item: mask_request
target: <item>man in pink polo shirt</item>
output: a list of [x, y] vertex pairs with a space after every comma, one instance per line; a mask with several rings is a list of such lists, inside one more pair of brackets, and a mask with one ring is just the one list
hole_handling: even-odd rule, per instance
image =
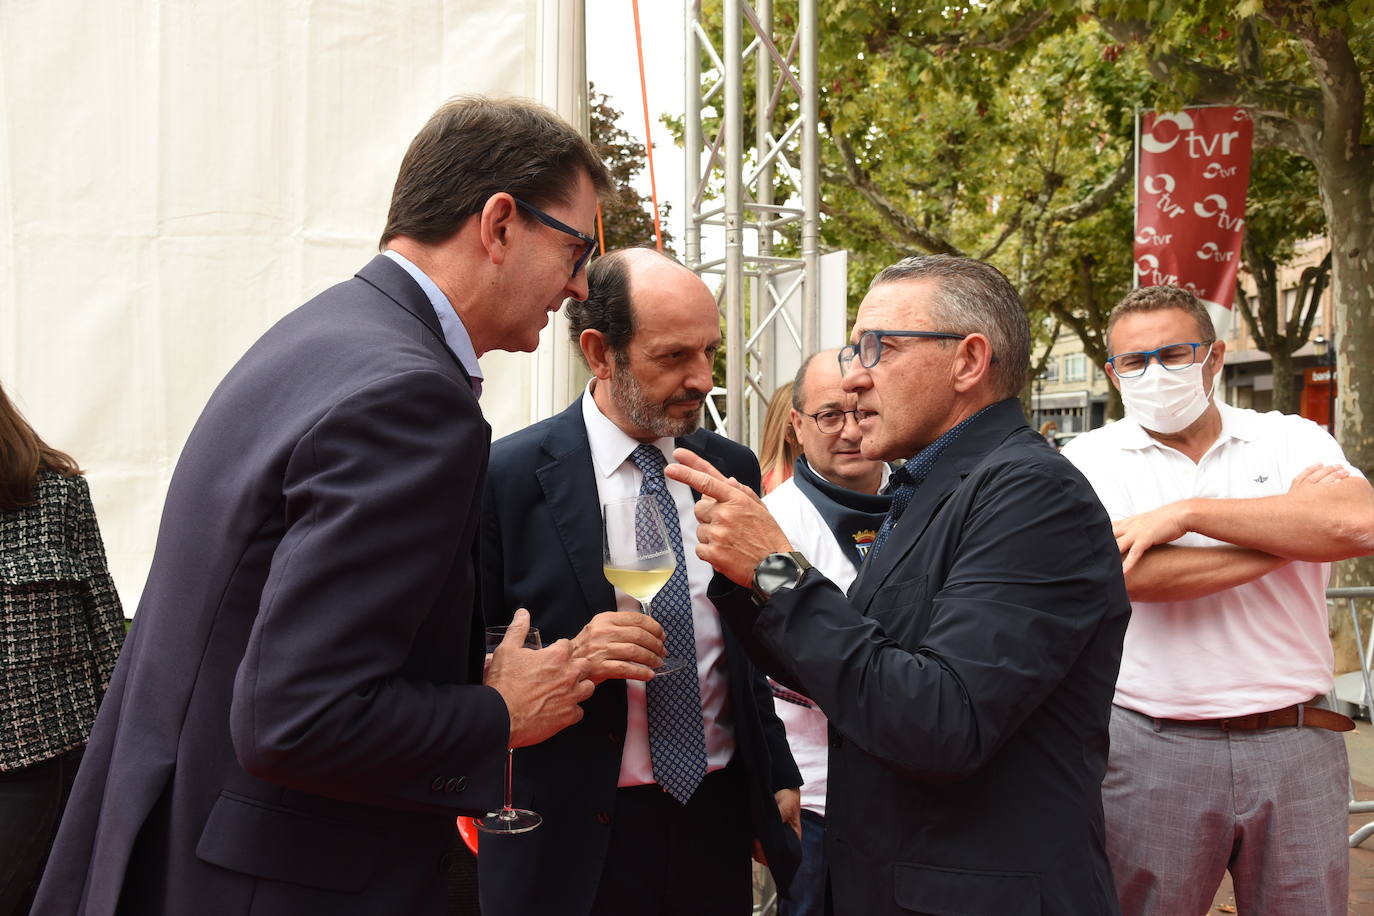
[[1225, 351], [1202, 304], [1187, 290], [1159, 285], [1133, 291], [1115, 307], [1108, 322], [1108, 376], [1122, 393], [1127, 418], [1076, 438], [1062, 452], [1086, 475], [1112, 518], [1133, 605], [1114, 702], [1108, 771], [1103, 786], [1108, 852], [1124, 915], [1205, 913], [1226, 869], [1231, 871], [1240, 912], [1288, 914], [1345, 914], [1349, 863], [1345, 844], [1347, 768], [1342, 732], [1351, 720], [1317, 705], [1333, 684], [1325, 598], [1330, 562], [1374, 552], [1374, 491], [1325, 430], [1301, 417], [1233, 408], [1212, 399]]

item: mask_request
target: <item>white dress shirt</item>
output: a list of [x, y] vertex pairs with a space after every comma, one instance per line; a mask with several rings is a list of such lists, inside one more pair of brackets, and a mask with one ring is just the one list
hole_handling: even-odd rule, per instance
[[[734, 733], [729, 702], [722, 624], [706, 593], [714, 570], [697, 556], [695, 503], [691, 488], [668, 478], [667, 487], [677, 507], [691, 597], [699, 682], [709, 771], [719, 770], [729, 763], [734, 751]], [[591, 393], [596, 380], [590, 380], [581, 403], [591, 451], [599, 504], [627, 498], [638, 495], [643, 475], [629, 458], [640, 442], [627, 435], [601, 412]], [[655, 784], [650, 756], [644, 682], [626, 679], [628, 708], [627, 723], [618, 787]], [[616, 590], [617, 610], [639, 611], [639, 601]], [[674, 439], [667, 436], [653, 443], [671, 464]], [[668, 677], [689, 677], [688, 672], [678, 672]]]

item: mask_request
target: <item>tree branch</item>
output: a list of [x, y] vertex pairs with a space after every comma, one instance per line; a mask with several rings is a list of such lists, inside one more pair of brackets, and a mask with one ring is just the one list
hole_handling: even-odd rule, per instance
[[1134, 159], [1128, 154], [1111, 175], [1095, 188], [1082, 200], [1049, 213], [1049, 221], [1056, 223], [1071, 223], [1093, 215], [1107, 205], [1131, 178], [1134, 170]]
[[[1287, 81], [1277, 81], [1239, 75], [1192, 60], [1168, 51], [1148, 55], [1148, 68], [1161, 83], [1172, 84], [1176, 73], [1186, 73], [1198, 81], [1191, 102], [1205, 104], [1231, 104], [1250, 108], [1256, 113], [1311, 122], [1317, 117], [1322, 107], [1322, 95], [1316, 90]], [[1104, 29], [1117, 40], [1123, 42], [1138, 41], [1151, 30], [1142, 20], [1126, 21], [1100, 16], [1099, 21]]]
[[832, 139], [844, 166], [842, 181], [863, 196], [893, 230], [905, 241], [931, 253], [964, 256], [964, 252], [947, 240], [928, 231], [920, 225], [880, 189], [876, 185], [866, 171], [859, 164], [852, 147], [842, 134], [833, 134]]
[[1003, 244], [1021, 225], [1024, 211], [1023, 207], [1019, 207], [1004, 227], [998, 238], [986, 249], [977, 256], [979, 260], [986, 261], [993, 257]]

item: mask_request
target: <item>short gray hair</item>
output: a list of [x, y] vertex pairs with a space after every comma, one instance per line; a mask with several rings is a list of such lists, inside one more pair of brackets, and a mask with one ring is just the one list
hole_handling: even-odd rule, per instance
[[1018, 396], [1026, 384], [1029, 366], [1029, 323], [1018, 293], [1002, 273], [987, 263], [971, 258], [942, 255], [908, 257], [884, 269], [872, 281], [870, 289], [887, 283], [930, 279], [936, 281], [929, 316], [936, 330], [962, 334], [980, 333], [989, 340], [994, 360], [991, 376], [995, 393], [1002, 398]]

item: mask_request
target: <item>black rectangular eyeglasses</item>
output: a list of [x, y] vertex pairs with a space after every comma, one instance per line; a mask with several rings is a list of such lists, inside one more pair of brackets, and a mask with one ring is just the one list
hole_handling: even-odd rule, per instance
[[596, 239], [575, 229], [532, 205], [519, 198], [513, 198], [518, 206], [527, 212], [540, 222], [549, 227], [574, 237], [584, 243], [585, 247], [582, 254], [578, 257], [571, 274], [575, 278], [597, 249], [598, 244]]
[[863, 331], [857, 345], [849, 345], [839, 350], [838, 357], [841, 374], [845, 374], [857, 355], [863, 368], [870, 369], [877, 365], [882, 356], [882, 337], [905, 337], [923, 339], [939, 339], [962, 340], [969, 335], [946, 332], [901, 330], [875, 330]]

